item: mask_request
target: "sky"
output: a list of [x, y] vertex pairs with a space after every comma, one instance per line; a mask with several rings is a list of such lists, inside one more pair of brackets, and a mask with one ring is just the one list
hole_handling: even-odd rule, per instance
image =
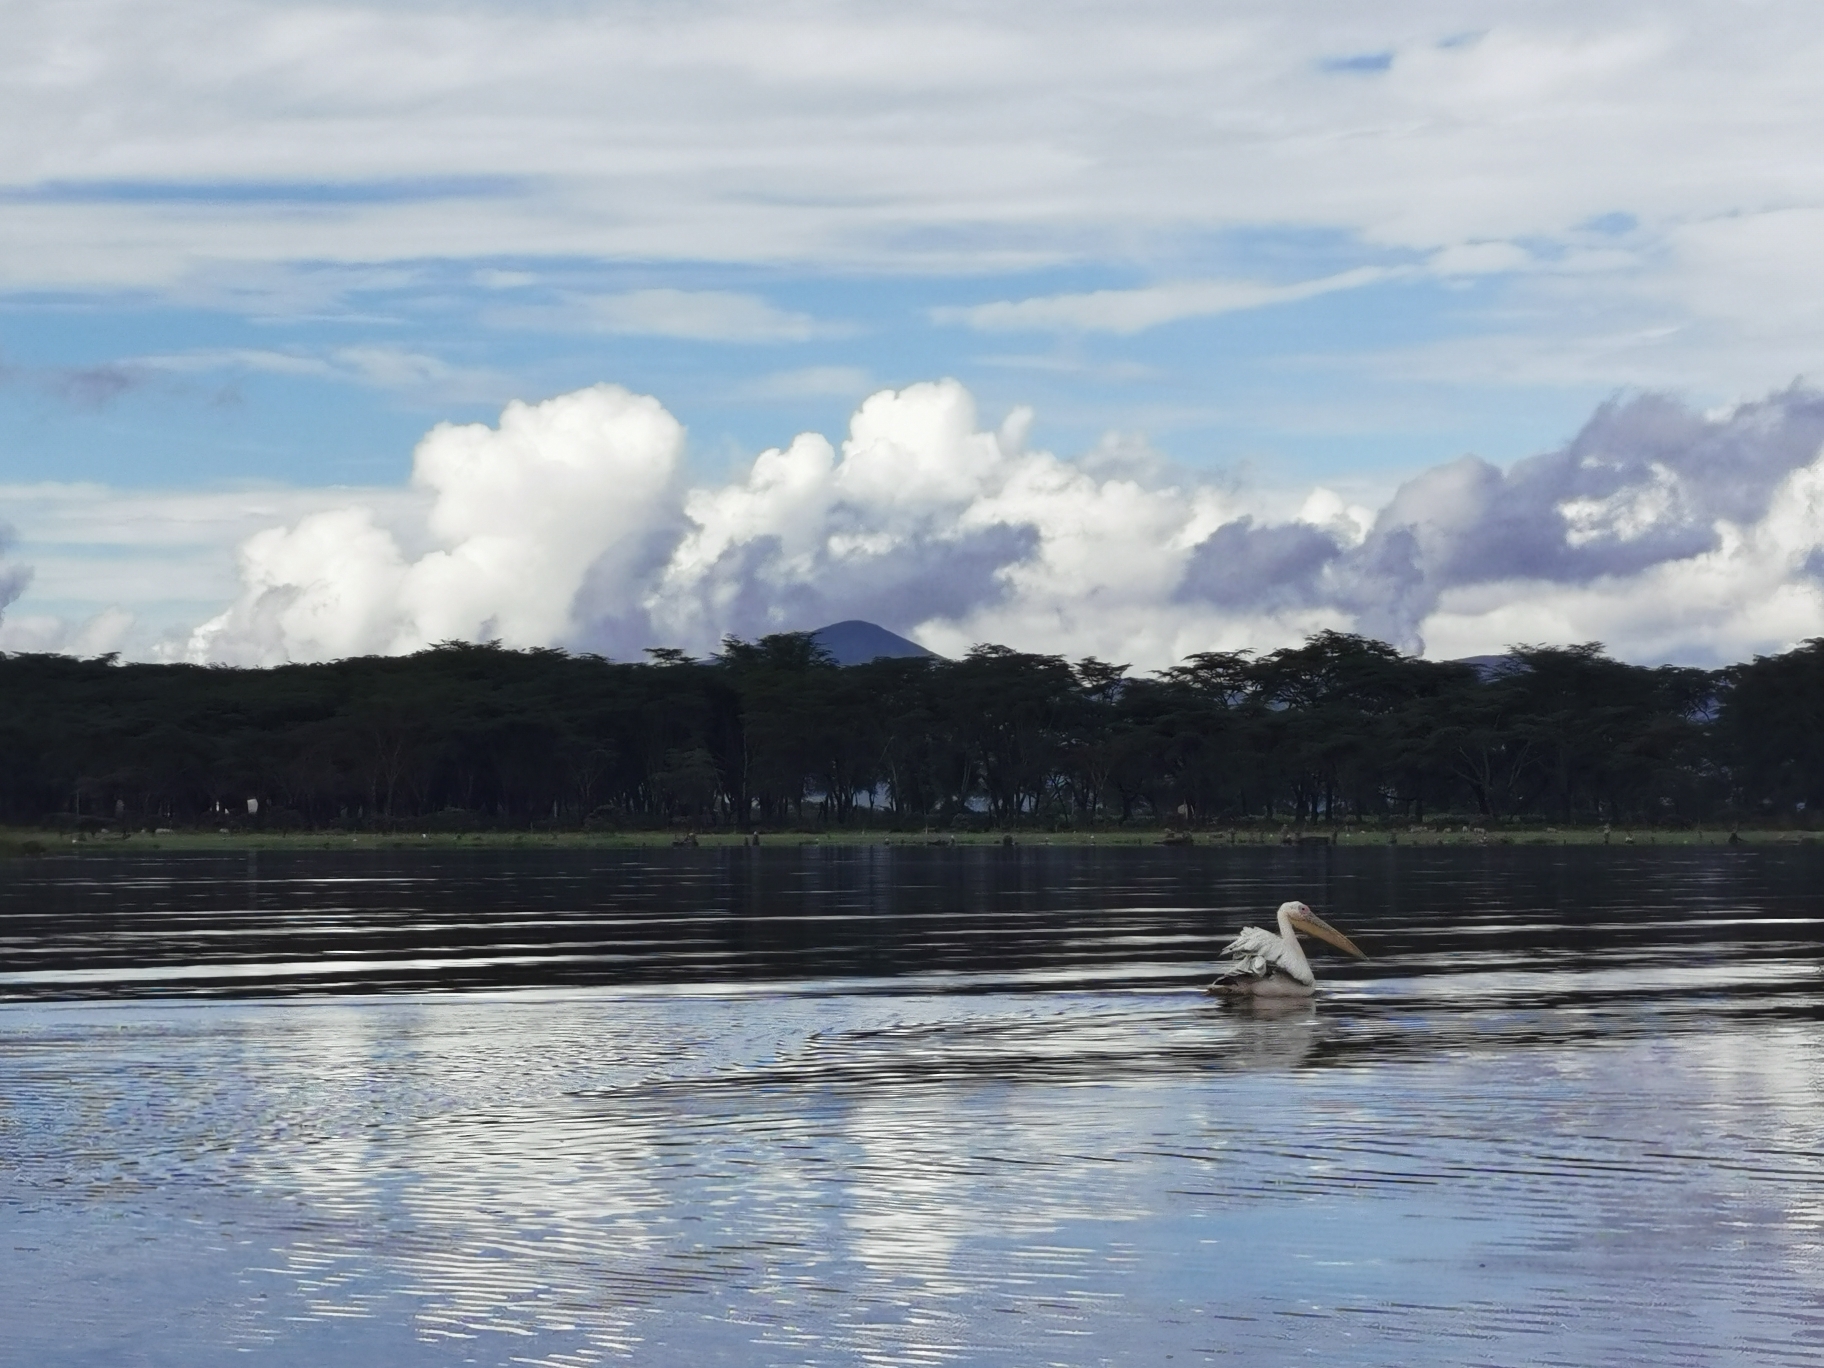
[[0, 650], [251, 664], [412, 650], [448, 637], [599, 651], [619, 658], [863, 616], [951, 655], [983, 641], [1159, 668], [1198, 650], [1270, 650], [1326, 628], [1364, 632], [1437, 658], [1598, 639], [1624, 659], [1718, 665], [1824, 634], [1824, 333], [1824, 10], [1791, 2], [1295, 3], [590, 3], [0, 0]]

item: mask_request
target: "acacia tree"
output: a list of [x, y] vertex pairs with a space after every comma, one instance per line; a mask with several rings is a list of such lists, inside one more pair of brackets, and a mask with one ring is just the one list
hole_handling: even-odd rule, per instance
[[1151, 676], [1119, 664], [979, 647], [960, 660], [881, 660], [841, 669], [801, 633], [731, 641], [709, 661], [662, 649], [644, 663], [449, 642], [414, 655], [240, 671], [33, 655], [0, 656], [0, 820], [158, 823], [225, 820], [256, 795], [275, 821], [423, 824], [861, 820], [858, 804], [885, 795], [893, 821], [922, 824], [984, 809], [994, 821], [1294, 817], [1311, 820], [1448, 810], [1491, 816], [1708, 819], [1747, 812], [1785, 819], [1824, 803], [1824, 641], [1722, 671], [1637, 667], [1608, 658], [1597, 645], [1517, 648], [1493, 668], [1415, 660], [1372, 640], [1333, 631], [1268, 655], [1205, 652]]
[[1693, 710], [1698, 717], [1716, 713], [1717, 750], [1725, 759], [1727, 779], [1734, 801], [1744, 809], [1766, 811], [1812, 810], [1824, 804], [1824, 638], [1814, 638], [1779, 656], [1761, 657], [1721, 672], [1714, 702]]

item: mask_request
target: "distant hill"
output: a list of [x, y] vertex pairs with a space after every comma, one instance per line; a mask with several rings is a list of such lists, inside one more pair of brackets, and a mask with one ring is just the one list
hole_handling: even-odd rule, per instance
[[812, 640], [829, 652], [839, 665], [845, 666], [863, 663], [878, 658], [936, 657], [935, 653], [910, 640], [870, 622], [859, 620], [849, 620], [826, 626], [811, 633]]
[[1513, 668], [1516, 662], [1512, 656], [1504, 653], [1479, 655], [1461, 658], [1451, 662], [1468, 665], [1474, 668], [1481, 680], [1486, 681], [1505, 670]]

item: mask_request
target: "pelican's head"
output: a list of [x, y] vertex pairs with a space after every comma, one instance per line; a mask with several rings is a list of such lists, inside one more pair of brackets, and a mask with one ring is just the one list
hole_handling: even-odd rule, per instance
[[1292, 901], [1281, 905], [1280, 912], [1294, 931], [1310, 935], [1326, 942], [1354, 957], [1364, 959], [1368, 958], [1350, 938], [1326, 922], [1302, 902]]

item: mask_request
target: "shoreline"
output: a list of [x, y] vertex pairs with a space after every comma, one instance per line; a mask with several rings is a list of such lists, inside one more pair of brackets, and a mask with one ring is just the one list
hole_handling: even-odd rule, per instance
[[[1791, 847], [1824, 843], [1824, 833], [1790, 829], [1708, 827], [1687, 829], [1572, 827], [1485, 828], [1441, 823], [1397, 828], [1350, 824], [1332, 828], [1211, 828], [1186, 832], [1165, 828], [1117, 828], [1057, 831], [1020, 830], [967, 832], [786, 829], [759, 831], [759, 846], [1057, 848], [1211, 847], [1215, 848], [1384, 847], [1669, 847], [1730, 846]], [[752, 847], [752, 833], [661, 831], [505, 831], [435, 832], [200, 830], [113, 831], [80, 833], [39, 828], [0, 829], [0, 859], [164, 851], [179, 853], [354, 849], [389, 850], [601, 850]]]

